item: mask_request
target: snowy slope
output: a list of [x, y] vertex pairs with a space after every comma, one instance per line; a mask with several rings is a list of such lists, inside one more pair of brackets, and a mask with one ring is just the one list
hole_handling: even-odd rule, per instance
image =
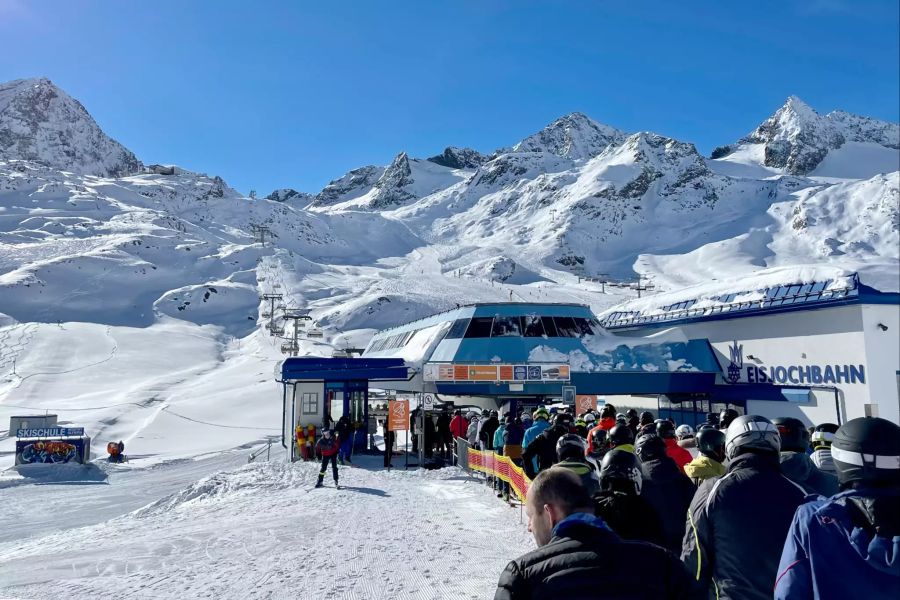
[[45, 78], [36, 78], [0, 83], [0, 159], [18, 159], [39, 162], [57, 169], [82, 174], [104, 176], [122, 176], [139, 172], [143, 166], [132, 153], [104, 133], [82, 105]]
[[[380, 457], [363, 461], [366, 468], [341, 468], [342, 490], [327, 488], [310, 491], [319, 466], [311, 464], [258, 463], [238, 468], [231, 466], [190, 483], [202, 464], [179, 464], [163, 470], [129, 472], [112, 467], [107, 485], [62, 485], [20, 486], [4, 490], [7, 508], [20, 512], [17, 520], [33, 520], [58, 507], [56, 527], [22, 539], [23, 531], [5, 527], [0, 537], [0, 596], [38, 599], [123, 597], [140, 599], [221, 598], [342, 598], [366, 600], [403, 598], [428, 599], [492, 597], [501, 571], [511, 559], [534, 548], [534, 542], [519, 521], [519, 511], [510, 509], [477, 481], [467, 482], [456, 470], [376, 472]], [[90, 507], [91, 515], [108, 515], [98, 523], [72, 513], [71, 506]], [[130, 493], [142, 496], [146, 505], [136, 511]]]

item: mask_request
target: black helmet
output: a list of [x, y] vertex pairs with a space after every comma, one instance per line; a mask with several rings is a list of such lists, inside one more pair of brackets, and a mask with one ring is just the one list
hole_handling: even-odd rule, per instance
[[617, 424], [609, 430], [608, 438], [611, 446], [614, 447], [626, 444], [634, 444], [634, 435], [630, 428], [623, 424]]
[[781, 440], [777, 428], [767, 418], [757, 415], [743, 415], [734, 419], [728, 427], [726, 434], [726, 457], [730, 460], [747, 450], [778, 453], [781, 446]]
[[596, 449], [601, 449], [605, 447], [607, 443], [608, 432], [605, 429], [595, 428], [590, 431], [590, 438], [592, 447]]
[[665, 443], [662, 438], [652, 433], [642, 435], [638, 438], [635, 444], [635, 453], [642, 463], [647, 461], [660, 459], [667, 456]]
[[628, 419], [634, 418], [638, 418], [638, 412], [634, 409], [632, 408], [627, 410], [625, 414]]
[[730, 408], [726, 408], [721, 411], [719, 415], [718, 421], [720, 429], [727, 429], [732, 421], [736, 418], [740, 416], [738, 412], [734, 409]]
[[675, 438], [675, 428], [671, 421], [665, 420], [658, 420], [656, 423], [656, 434], [662, 438]]
[[611, 490], [613, 481], [626, 481], [633, 483], [635, 494], [640, 494], [642, 487], [642, 473], [639, 461], [633, 453], [627, 451], [614, 449], [605, 455], [601, 462], [599, 475], [601, 490]]
[[645, 411], [640, 414], [639, 422], [641, 426], [646, 425], [654, 422], [654, 417], [652, 413], [648, 411]]
[[616, 411], [614, 406], [606, 404], [601, 410], [600, 414], [601, 418], [615, 418]]
[[637, 437], [640, 437], [640, 435], [651, 434], [656, 435], [656, 424], [652, 422], [640, 426], [637, 432]]
[[706, 413], [706, 424], [714, 425], [717, 426], [719, 422], [719, 414], [715, 413]]
[[893, 423], [884, 419], [875, 417], [864, 417], [851, 420], [840, 427], [834, 437], [831, 453], [840, 485], [845, 488], [856, 482], [877, 487], [900, 485], [900, 427]]
[[811, 442], [814, 448], [817, 448], [822, 446], [827, 447], [831, 446], [835, 433], [840, 429], [838, 425], [831, 423], [824, 423], [815, 427], [811, 437]]
[[715, 458], [721, 462], [724, 457], [725, 441], [726, 437], [723, 431], [708, 426], [702, 427], [697, 431], [696, 439], [699, 452], [705, 455]]
[[809, 448], [810, 434], [803, 422], [798, 419], [790, 417], [778, 417], [772, 419], [772, 423], [777, 427], [781, 440], [781, 451], [804, 452]]
[[490, 416], [493, 417], [498, 417], [499, 415], [499, 414], [497, 410], [491, 410], [490, 412]]
[[558, 459], [561, 461], [574, 458], [579, 459], [584, 459], [587, 446], [585, 440], [576, 434], [565, 434], [560, 437], [556, 444], [556, 451]]
[[458, 408], [454, 410], [454, 415], [457, 416], [461, 416], [462, 414], [462, 413], [461, 409], [458, 409]]

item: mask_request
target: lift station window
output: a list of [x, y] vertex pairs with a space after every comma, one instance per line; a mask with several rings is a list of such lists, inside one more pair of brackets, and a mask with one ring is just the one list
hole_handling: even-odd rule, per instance
[[462, 318], [454, 321], [447, 334], [444, 339], [462, 339], [470, 320], [469, 318]]
[[496, 316], [493, 321], [493, 324], [491, 337], [522, 337], [522, 322], [520, 316]]
[[545, 336], [545, 333], [541, 317], [536, 315], [527, 315], [523, 317], [524, 329], [524, 337], [541, 337]]
[[465, 333], [465, 338], [489, 338], [491, 335], [493, 321], [493, 317], [477, 317], [472, 319]]

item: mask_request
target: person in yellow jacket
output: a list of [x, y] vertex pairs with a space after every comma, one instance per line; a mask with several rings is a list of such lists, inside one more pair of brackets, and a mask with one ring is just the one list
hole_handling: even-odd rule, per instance
[[699, 455], [684, 466], [684, 472], [696, 486], [704, 480], [724, 475], [727, 471], [724, 464], [725, 456], [725, 432], [711, 427], [701, 427], [697, 433], [696, 438]]
[[297, 449], [296, 456], [305, 460], [305, 429], [302, 425], [298, 424], [295, 429], [295, 440]]

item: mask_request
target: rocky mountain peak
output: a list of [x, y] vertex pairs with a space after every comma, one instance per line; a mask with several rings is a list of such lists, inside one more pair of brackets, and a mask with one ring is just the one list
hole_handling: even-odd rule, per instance
[[308, 193], [300, 192], [290, 188], [284, 188], [275, 190], [265, 197], [265, 199], [280, 202], [291, 202], [303, 204], [306, 204], [314, 200], [314, 196]]
[[0, 83], [0, 159], [32, 161], [79, 174], [109, 177], [120, 177], [140, 172], [142, 166], [133, 153], [105, 134], [83, 106], [46, 78], [33, 78]]
[[322, 189], [314, 198], [312, 205], [320, 207], [329, 206], [342, 202], [351, 198], [365, 194], [373, 187], [385, 171], [383, 167], [370, 165], [351, 170], [339, 179], [333, 180]]
[[601, 124], [580, 112], [573, 112], [556, 120], [540, 131], [524, 139], [511, 149], [515, 152], [526, 152], [543, 151], [574, 160], [586, 160], [598, 155], [611, 144], [619, 143], [625, 137], [622, 132], [609, 126]]
[[427, 160], [436, 164], [447, 167], [457, 169], [476, 169], [487, 161], [488, 157], [470, 148], [460, 148], [451, 146], [446, 148], [441, 154], [428, 158]]

